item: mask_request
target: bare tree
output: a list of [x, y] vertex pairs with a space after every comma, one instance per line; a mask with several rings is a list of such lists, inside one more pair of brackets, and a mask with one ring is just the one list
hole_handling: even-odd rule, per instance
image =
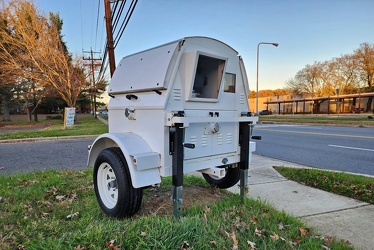
[[359, 63], [358, 64], [363, 81], [367, 83], [368, 88], [372, 91], [371, 88], [373, 87], [374, 79], [374, 44], [364, 43], [362, 43], [359, 48], [354, 51], [354, 55], [355, 55]]
[[331, 87], [335, 90], [339, 88], [341, 94], [349, 94], [354, 93], [358, 85], [359, 80], [358, 75], [358, 70], [356, 57], [354, 55], [350, 55], [346, 54], [348, 55], [343, 55], [339, 58], [335, 58], [329, 62], [329, 66], [328, 72], [332, 77], [331, 83]]
[[[358, 57], [356, 54], [347, 54], [340, 57], [331, 59], [332, 60], [321, 62], [316, 62], [312, 65], [306, 65], [302, 70], [298, 71], [295, 77], [287, 81], [286, 84], [287, 88], [298, 94], [305, 93], [313, 93], [317, 96], [327, 96], [336, 94], [336, 89], [340, 89], [340, 94], [346, 94], [355, 93], [360, 86], [361, 78], [363, 70], [361, 61], [364, 59]], [[370, 78], [366, 72], [364, 77]]]
[[[340, 89], [340, 94], [349, 94], [364, 91], [369, 92], [374, 91], [373, 83], [374, 81], [374, 44], [362, 43], [359, 49], [356, 49], [353, 54], [348, 54], [322, 62], [316, 62], [312, 65], [306, 65], [302, 70], [298, 71], [294, 78], [291, 79], [286, 82], [286, 88], [293, 93], [301, 94], [304, 93], [314, 93], [316, 97], [323, 96], [336, 95], [336, 89]], [[370, 109], [373, 97], [368, 97], [367, 110]], [[362, 86], [364, 84], [368, 87], [363, 90]]]
[[286, 82], [286, 87], [294, 93], [299, 94], [307, 93], [310, 94], [314, 93], [317, 96], [323, 96], [325, 90], [324, 86], [324, 82], [321, 77], [323, 69], [323, 64], [319, 62], [316, 62], [312, 65], [306, 65], [302, 70], [298, 71], [295, 77], [291, 79]]
[[4, 20], [5, 26], [0, 29], [0, 35], [1, 39], [0, 46], [0, 58], [3, 67], [1, 73], [6, 77], [19, 79], [28, 79], [34, 83], [36, 89], [42, 89], [49, 85], [54, 88], [69, 107], [75, 107], [78, 97], [83, 90], [87, 87], [84, 66], [80, 58], [72, 59], [61, 37], [61, 33], [62, 21], [57, 14], [50, 13], [49, 17], [47, 17], [37, 10], [33, 3], [22, 0], [11, 1], [7, 4], [2, 0], [2, 7], [0, 20]]
[[[374, 44], [364, 43], [360, 44], [360, 48], [354, 51], [354, 54], [359, 62], [359, 65], [361, 73], [360, 75], [362, 80], [367, 83], [367, 87], [368, 87], [367, 91], [372, 91], [374, 90], [373, 86], [374, 80]], [[368, 100], [366, 110], [370, 110], [373, 99], [373, 97], [369, 97]]]

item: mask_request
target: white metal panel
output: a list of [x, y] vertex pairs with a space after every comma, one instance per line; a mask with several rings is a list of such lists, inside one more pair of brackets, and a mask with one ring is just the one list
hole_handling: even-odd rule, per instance
[[124, 109], [127, 107], [133, 107], [137, 109], [141, 108], [142, 109], [163, 109], [165, 105], [166, 97], [166, 90], [161, 90], [158, 95], [155, 91], [133, 93], [137, 98], [138, 99], [132, 98], [130, 100], [126, 98], [126, 94], [119, 94], [114, 97], [116, 98], [111, 98], [108, 105], [108, 109]]
[[215, 167], [224, 165], [222, 161], [223, 161], [223, 159], [227, 160], [227, 165], [232, 164], [234, 164], [240, 162], [240, 155], [238, 154], [225, 154], [223, 155], [218, 155], [199, 158], [198, 160], [196, 159], [185, 160], [184, 163], [184, 173], [188, 173], [190, 172], [197, 171], [209, 168], [213, 168]]
[[221, 178], [225, 176], [225, 170], [224, 168], [220, 168], [215, 167], [211, 168], [200, 170], [201, 173], [203, 173], [215, 176], [219, 178]]
[[213, 38], [197, 36], [193, 36], [195, 37], [188, 37], [184, 38], [187, 44], [192, 46], [190, 47], [195, 48], [199, 48], [209, 53], [212, 53], [212, 51], [216, 51], [220, 54], [233, 54], [237, 55], [238, 53], [237, 51], [227, 44]]
[[129, 155], [134, 155], [152, 151], [148, 144], [143, 138], [138, 135], [134, 133], [107, 133], [99, 136], [92, 145], [88, 159], [88, 166], [93, 166], [98, 155], [105, 148], [118, 146], [122, 151], [128, 165], [132, 181], [132, 185], [136, 188], [138, 188], [160, 183], [161, 181], [159, 170], [158, 166], [152, 166], [155, 168], [139, 171], [134, 163], [133, 164], [132, 157]]
[[255, 125], [258, 120], [258, 117], [245, 117], [247, 116], [242, 117], [238, 116], [239, 117], [233, 117], [229, 119], [224, 117], [181, 117], [173, 116], [170, 112], [166, 117], [165, 125], [169, 126], [173, 126], [177, 123], [183, 123], [185, 128], [186, 127], [190, 126], [190, 124], [198, 123], [213, 122], [219, 122], [223, 123], [228, 122], [247, 122], [245, 121], [251, 122]]
[[125, 57], [120, 62], [115, 71], [108, 89], [108, 94], [124, 93], [128, 92], [143, 91], [157, 89], [163, 89], [167, 88], [165, 79], [170, 63], [178, 45], [179, 41], [172, 43]]
[[138, 170], [142, 170], [151, 169], [155, 167], [155, 166], [159, 167], [160, 165], [160, 154], [159, 154], [155, 152], [143, 152], [145, 153], [141, 153], [130, 155], [133, 159], [133, 163], [136, 165]]
[[185, 142], [195, 144], [195, 149], [184, 148], [184, 160], [203, 157], [214, 155], [228, 153], [232, 153], [236, 150], [238, 142], [238, 123], [223, 123], [219, 124], [220, 128], [218, 133], [210, 133], [209, 130], [210, 123], [196, 123], [191, 125], [185, 129]]
[[256, 142], [250, 141], [250, 153], [254, 152], [255, 150], [256, 152]]

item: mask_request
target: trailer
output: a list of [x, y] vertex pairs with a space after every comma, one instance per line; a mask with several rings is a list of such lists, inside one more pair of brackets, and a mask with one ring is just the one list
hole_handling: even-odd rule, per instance
[[93, 177], [95, 194], [102, 211], [110, 216], [119, 218], [132, 216], [138, 212], [141, 206], [143, 189], [161, 183], [161, 177], [172, 176], [173, 190], [173, 212], [176, 217], [180, 217], [182, 209], [183, 174], [199, 171], [207, 182], [219, 188], [230, 188], [239, 182], [240, 192], [243, 198], [248, 189], [248, 170], [252, 153], [255, 149], [255, 142], [250, 141], [252, 128], [258, 119], [249, 112], [248, 96], [249, 92], [247, 77], [243, 61], [236, 50], [221, 41], [206, 37], [187, 37], [154, 48], [124, 57], [115, 71], [107, 91], [111, 98], [108, 105], [108, 115], [109, 133], [100, 135], [89, 148], [88, 165], [94, 167]]

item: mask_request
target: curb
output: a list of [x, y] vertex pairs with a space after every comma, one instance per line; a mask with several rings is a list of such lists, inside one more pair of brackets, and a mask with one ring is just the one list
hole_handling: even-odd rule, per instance
[[57, 137], [59, 136], [53, 137], [44, 137], [32, 138], [14, 139], [0, 140], [0, 144], [5, 143], [13, 143], [32, 142], [44, 141], [63, 140], [69, 140], [78, 139], [91, 138], [95, 138], [100, 135], [82, 135], [78, 136], [65, 136]]

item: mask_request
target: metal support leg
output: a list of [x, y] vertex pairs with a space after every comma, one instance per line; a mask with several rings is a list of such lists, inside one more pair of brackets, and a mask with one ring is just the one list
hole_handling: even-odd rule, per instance
[[248, 175], [249, 163], [249, 159], [250, 147], [249, 149], [250, 142], [251, 126], [250, 122], [241, 122], [240, 125], [240, 143], [241, 147], [240, 154], [240, 185], [239, 183], [240, 191], [240, 195], [243, 201], [246, 196], [249, 190], [248, 185]]
[[244, 197], [245, 198], [249, 191], [248, 180], [248, 169], [240, 169], [240, 185], [239, 183], [240, 191], [240, 195], [243, 201]]
[[183, 200], [182, 196], [183, 192], [183, 186], [174, 186], [173, 184], [173, 211], [174, 217], [178, 219], [181, 217], [182, 213], [182, 208]]
[[170, 134], [172, 141], [171, 149], [172, 155], [172, 174], [173, 196], [173, 212], [175, 218], [180, 218], [182, 213], [182, 206], [183, 200], [182, 196], [183, 176], [183, 168], [184, 150], [183, 143], [184, 131], [183, 124], [176, 124], [175, 127], [170, 128]]

